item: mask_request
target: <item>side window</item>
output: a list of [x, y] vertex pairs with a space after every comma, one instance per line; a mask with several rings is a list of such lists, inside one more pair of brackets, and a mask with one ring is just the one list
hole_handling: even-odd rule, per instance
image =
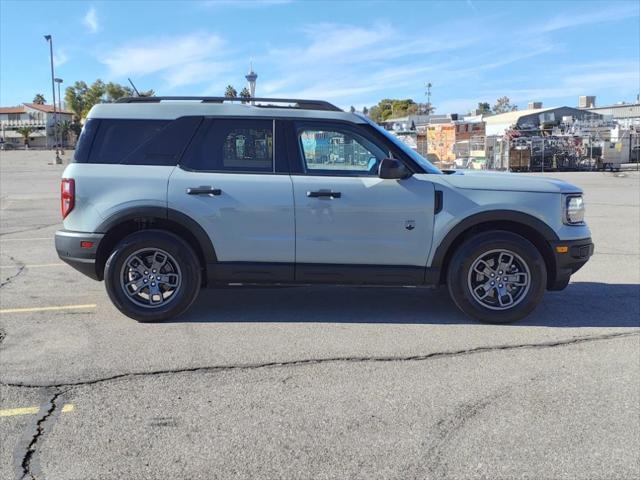
[[121, 163], [139, 165], [155, 165], [176, 166], [185, 149], [192, 138], [198, 126], [202, 122], [202, 117], [181, 117], [171, 122], [167, 125], [154, 136], [134, 150], [123, 159]]
[[183, 163], [186, 167], [196, 170], [231, 172], [273, 172], [273, 120], [246, 120], [210, 119], [205, 121], [197, 136], [185, 156]]
[[378, 164], [386, 156], [383, 150], [365, 138], [348, 130], [303, 128], [298, 133], [305, 170], [311, 174], [340, 175], [377, 175]]
[[131, 120], [109, 119], [101, 119], [99, 127], [94, 139], [89, 158], [89, 163], [113, 164], [122, 163], [126, 156], [132, 152], [138, 147], [157, 134], [169, 121], [165, 120]]
[[100, 122], [100, 119], [88, 119], [82, 128], [81, 133], [77, 141], [74, 156], [74, 161], [78, 163], [89, 163], [89, 155], [94, 138]]

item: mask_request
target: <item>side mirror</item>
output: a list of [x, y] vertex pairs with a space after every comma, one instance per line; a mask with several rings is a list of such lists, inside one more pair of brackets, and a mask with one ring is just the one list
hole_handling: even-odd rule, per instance
[[411, 172], [407, 168], [402, 162], [396, 159], [390, 158], [384, 158], [380, 163], [378, 173], [379, 178], [386, 179], [402, 179], [407, 178], [411, 176]]

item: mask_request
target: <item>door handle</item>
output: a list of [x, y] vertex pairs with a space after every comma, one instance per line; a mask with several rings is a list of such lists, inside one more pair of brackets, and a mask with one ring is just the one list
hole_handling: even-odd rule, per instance
[[307, 193], [307, 197], [312, 198], [316, 198], [325, 197], [333, 199], [334, 198], [341, 198], [341, 192], [325, 191], [308, 191]]
[[200, 186], [198, 187], [190, 187], [186, 189], [186, 193], [190, 195], [207, 195], [218, 196], [222, 193], [221, 189], [210, 187], [212, 186]]

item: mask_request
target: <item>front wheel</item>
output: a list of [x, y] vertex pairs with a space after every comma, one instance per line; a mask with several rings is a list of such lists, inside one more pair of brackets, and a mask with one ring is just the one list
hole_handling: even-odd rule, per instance
[[522, 319], [534, 310], [543, 296], [547, 278], [545, 262], [537, 248], [523, 237], [506, 231], [491, 231], [479, 234], [464, 242], [455, 253], [449, 265], [447, 276], [448, 289], [453, 300], [464, 313], [479, 320], [490, 323], [507, 323]]
[[141, 322], [150, 322], [166, 320], [177, 316], [186, 311], [196, 298], [200, 288], [201, 276], [199, 261], [192, 248], [181, 238], [169, 232], [161, 230], [142, 230], [125, 237], [116, 247], [106, 262], [104, 278], [107, 292], [114, 305], [124, 314]]

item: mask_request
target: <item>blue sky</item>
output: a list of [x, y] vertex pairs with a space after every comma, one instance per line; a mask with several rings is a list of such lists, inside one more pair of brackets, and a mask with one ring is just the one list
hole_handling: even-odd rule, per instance
[[467, 112], [480, 101], [494, 102], [497, 97], [507, 95], [523, 109], [529, 100], [543, 101], [545, 105], [576, 105], [578, 94], [598, 95], [598, 105], [635, 100], [640, 90], [640, 1], [589, 1], [417, 1], [375, 2], [266, 0], [259, 2], [229, 0], [213, 1], [105, 1], [45, 2], [0, 0], [0, 105], [7, 106], [29, 101], [39, 92], [51, 99], [48, 47], [42, 35], [53, 34], [57, 75], [68, 84], [80, 79], [89, 82], [98, 79], [126, 83], [130, 76], [141, 90], [153, 88], [160, 95], [222, 95], [228, 83], [241, 90], [251, 60], [258, 75], [257, 95], [327, 99], [342, 107], [372, 105], [382, 98], [410, 98], [424, 102], [424, 84], [430, 80], [436, 113]]

